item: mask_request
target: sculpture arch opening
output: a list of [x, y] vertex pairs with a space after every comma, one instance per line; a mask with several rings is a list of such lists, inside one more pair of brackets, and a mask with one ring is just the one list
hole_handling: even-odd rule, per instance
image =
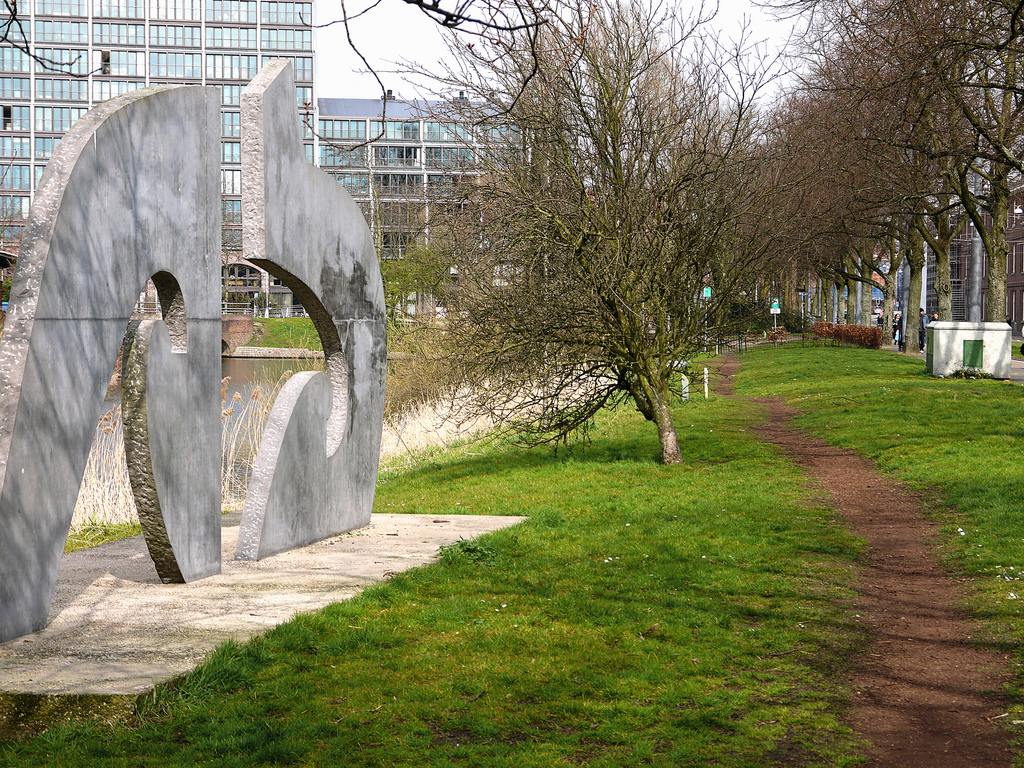
[[344, 352], [342, 341], [331, 315], [318, 296], [298, 277], [283, 267], [271, 261], [259, 259], [250, 259], [253, 264], [265, 270], [286, 285], [292, 292], [294, 299], [302, 305], [313, 324], [319, 338], [324, 355], [325, 371], [330, 381], [331, 397], [330, 415], [327, 420], [325, 446], [327, 456], [331, 457], [337, 452], [345, 436], [348, 424], [350, 393], [349, 365]]

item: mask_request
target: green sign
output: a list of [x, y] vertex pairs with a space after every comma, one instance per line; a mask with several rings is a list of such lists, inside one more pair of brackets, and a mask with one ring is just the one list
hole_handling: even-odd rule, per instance
[[775, 298], [771, 299], [771, 308], [774, 309], [778, 309], [780, 308], [779, 299]]
[[712, 292], [712, 288], [709, 286], [705, 286], [703, 289], [703, 297], [706, 299], [711, 298]]

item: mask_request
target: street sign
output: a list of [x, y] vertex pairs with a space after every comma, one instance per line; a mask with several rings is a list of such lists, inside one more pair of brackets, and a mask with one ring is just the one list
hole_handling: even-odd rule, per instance
[[770, 314], [775, 315], [781, 314], [781, 309], [777, 306], [772, 306], [770, 309]]
[[780, 303], [779, 299], [775, 298], [771, 299], [771, 308], [774, 312], [774, 310], [779, 310], [780, 308]]
[[712, 292], [712, 288], [709, 286], [705, 286], [703, 289], [703, 298], [707, 299], [711, 298]]

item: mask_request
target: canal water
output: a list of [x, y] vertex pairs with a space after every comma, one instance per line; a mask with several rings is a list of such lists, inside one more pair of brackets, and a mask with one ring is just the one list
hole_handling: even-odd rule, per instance
[[244, 398], [248, 398], [255, 387], [273, 386], [288, 372], [295, 373], [308, 370], [324, 370], [324, 363], [322, 359], [315, 358], [293, 359], [269, 358], [232, 358], [224, 357], [222, 361], [222, 378], [228, 378], [226, 394], [229, 400], [237, 391]]

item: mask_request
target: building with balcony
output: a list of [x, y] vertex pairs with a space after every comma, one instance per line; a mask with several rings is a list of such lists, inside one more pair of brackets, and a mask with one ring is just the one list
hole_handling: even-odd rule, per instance
[[[318, 165], [351, 194], [366, 216], [382, 260], [402, 258], [411, 244], [429, 239], [431, 210], [449, 198], [451, 189], [478, 176], [477, 156], [481, 144], [474, 128], [464, 121], [454, 117], [465, 98], [461, 93], [454, 102], [417, 100], [406, 102], [378, 99], [321, 98], [318, 103]], [[411, 315], [430, 316], [435, 310], [432, 295], [411, 295], [402, 311]]]

